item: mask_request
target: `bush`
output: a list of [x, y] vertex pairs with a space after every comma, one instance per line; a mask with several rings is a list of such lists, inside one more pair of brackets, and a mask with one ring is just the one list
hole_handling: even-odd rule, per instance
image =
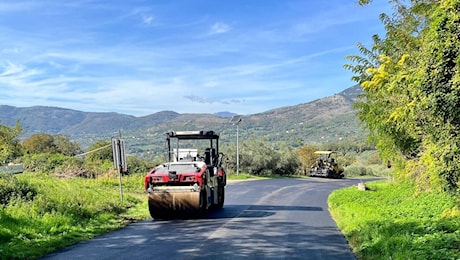
[[157, 165], [154, 165], [148, 163], [148, 162], [141, 160], [133, 156], [129, 156], [127, 157], [127, 161], [128, 169], [129, 173], [141, 173], [145, 174], [152, 168]]
[[367, 168], [361, 165], [352, 165], [347, 167], [346, 166], [344, 173], [345, 171], [346, 176], [364, 176], [369, 174]]
[[5, 175], [0, 175], [0, 205], [7, 206], [10, 202], [10, 201], [14, 199], [18, 199], [26, 201], [30, 201], [36, 196], [37, 192], [32, 185], [27, 182], [23, 181], [17, 179], [14, 175], [7, 174]]
[[[260, 139], [254, 138], [241, 144], [239, 151], [239, 167], [240, 172], [245, 172], [254, 175], [259, 175], [259, 176], [276, 174], [277, 175], [290, 175], [300, 173], [301, 169], [301, 163], [298, 155], [295, 150], [285, 145], [276, 146], [265, 139]], [[236, 158], [231, 155], [236, 155], [236, 148], [232, 143], [228, 146], [222, 148], [230, 162], [227, 166], [234, 172], [236, 169]]]
[[43, 173], [49, 173], [60, 167], [68, 165], [81, 165], [82, 161], [78, 158], [67, 156], [62, 154], [58, 154], [40, 153], [41, 154], [24, 155], [24, 165], [26, 170], [30, 172]]
[[[40, 194], [31, 202], [31, 207], [36, 214], [41, 215], [52, 212], [58, 212], [63, 215], [72, 216], [77, 219], [89, 219], [96, 216], [101, 213], [113, 212], [118, 214], [125, 210], [120, 202], [118, 196], [108, 193], [102, 188], [97, 180], [73, 179], [72, 181], [47, 177], [38, 177], [33, 180]], [[116, 195], [116, 190], [113, 191]], [[103, 193], [107, 196], [102, 196]]]
[[72, 178], [77, 177], [90, 178], [94, 178], [97, 176], [97, 172], [94, 170], [90, 168], [78, 165], [68, 164], [70, 165], [63, 165], [59, 167], [54, 170], [54, 175], [58, 177], [63, 177]]
[[391, 175], [391, 169], [387, 169], [385, 166], [381, 165], [370, 165], [366, 166], [359, 163], [355, 164], [353, 164], [347, 167], [345, 167], [344, 175], [349, 177], [358, 176], [374, 176], [387, 177]]
[[279, 157], [275, 171], [275, 174], [283, 176], [284, 175], [291, 175], [299, 173], [300, 175], [301, 171], [301, 167], [302, 165], [299, 157], [295, 150], [291, 148], [286, 146], [282, 146], [279, 151]]

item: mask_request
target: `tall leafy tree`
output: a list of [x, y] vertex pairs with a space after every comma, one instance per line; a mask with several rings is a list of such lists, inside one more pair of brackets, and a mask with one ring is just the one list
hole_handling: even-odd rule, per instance
[[56, 145], [55, 147], [53, 136], [49, 134], [39, 133], [41, 134], [34, 134], [24, 139], [22, 143], [24, 151], [27, 154], [52, 153], [56, 153]]
[[98, 163], [102, 163], [106, 161], [112, 161], [113, 159], [112, 150], [110, 141], [98, 141], [92, 145], [88, 148], [88, 154], [86, 157], [87, 160], [93, 162]]
[[307, 145], [305, 145], [297, 149], [298, 156], [301, 163], [301, 170], [302, 174], [307, 175], [309, 171], [311, 166], [313, 165], [316, 160], [317, 156], [313, 153], [318, 149], [316, 147]]
[[422, 95], [426, 97], [426, 106], [428, 113], [424, 129], [428, 134], [426, 140], [426, 150], [424, 154], [427, 170], [432, 174], [437, 172], [449, 189], [457, 189], [460, 184], [460, 72], [460, 0], [444, 0], [439, 3], [430, 15], [430, 25], [424, 37], [422, 67], [424, 73], [420, 91]]
[[77, 143], [70, 140], [67, 136], [59, 134], [55, 135], [41, 133], [39, 134], [34, 134], [24, 139], [22, 143], [23, 149], [26, 154], [52, 153], [58, 153], [69, 156], [73, 156], [81, 152], [81, 148]]
[[7, 163], [13, 160], [21, 155], [21, 146], [20, 142], [19, 137], [22, 131], [21, 126], [18, 121], [14, 127], [9, 127], [5, 125], [0, 125], [0, 164]]
[[58, 152], [62, 154], [70, 156], [74, 156], [82, 152], [82, 151], [78, 143], [70, 140], [68, 136], [60, 134], [58, 134], [53, 136], [53, 142]]
[[[446, 189], [454, 190], [458, 188], [460, 167], [459, 162], [460, 147], [459, 136], [460, 113], [457, 109], [460, 105], [459, 68], [460, 24], [459, 20], [460, 0], [420, 0], [402, 1], [394, 0], [389, 2], [393, 4], [395, 12], [390, 16], [382, 13], [381, 19], [386, 29], [385, 39], [375, 35], [373, 45], [370, 49], [358, 44], [362, 56], [352, 56], [348, 58], [356, 64], [344, 66], [354, 72], [354, 79], [362, 86], [364, 93], [356, 106], [360, 120], [370, 132], [371, 141], [375, 142], [383, 158], [397, 161], [396, 167], [400, 176], [407, 176], [420, 180], [428, 180], [432, 184], [442, 184]], [[359, 4], [369, 4], [370, 0], [361, 0]]]
[[[370, 49], [358, 43], [359, 49], [363, 56], [351, 56], [347, 58], [356, 64], [348, 64], [344, 67], [353, 71], [355, 75], [353, 79], [363, 87], [364, 93], [355, 107], [358, 111], [358, 116], [370, 133], [370, 141], [375, 143], [383, 158], [402, 162], [407, 159], [414, 158], [418, 152], [420, 139], [413, 118], [416, 114], [416, 104], [420, 104], [416, 89], [417, 87], [418, 67], [417, 63], [418, 51], [421, 45], [420, 35], [426, 23], [426, 15], [431, 6], [430, 1], [412, 1], [414, 5], [410, 7], [403, 4], [398, 1], [388, 1], [394, 4], [395, 13], [391, 15], [381, 13], [380, 17], [386, 29], [386, 34], [384, 39], [377, 35], [373, 36], [374, 43]], [[361, 0], [359, 4], [367, 4], [372, 1]]]

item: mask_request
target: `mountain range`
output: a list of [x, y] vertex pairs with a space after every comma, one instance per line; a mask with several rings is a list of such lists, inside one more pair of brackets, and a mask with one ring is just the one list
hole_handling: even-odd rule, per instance
[[[62, 134], [67, 135], [70, 139], [79, 143], [84, 150], [97, 141], [105, 140], [110, 141], [111, 137], [115, 137], [121, 134], [126, 143], [128, 152], [144, 157], [148, 154], [162, 152], [164, 144], [164, 133], [175, 130], [188, 130], [211, 129], [220, 133], [222, 142], [232, 142], [236, 136], [236, 126], [231, 123], [229, 118], [235, 114], [228, 112], [222, 112], [214, 114], [185, 113], [181, 114], [173, 111], [163, 111], [140, 117], [110, 112], [103, 113], [97, 112], [85, 112], [63, 108], [39, 106], [27, 107], [17, 107], [0, 105], [0, 124], [12, 126], [18, 121], [23, 128], [23, 139], [35, 133]], [[284, 142], [294, 147], [305, 144], [320, 144], [342, 140], [364, 140], [364, 133], [359, 124], [352, 106], [361, 90], [360, 86], [356, 85], [336, 94], [306, 103], [274, 109], [260, 113], [242, 116], [242, 120], [239, 124], [239, 138], [243, 141], [250, 138], [265, 138], [270, 141], [277, 142]]]

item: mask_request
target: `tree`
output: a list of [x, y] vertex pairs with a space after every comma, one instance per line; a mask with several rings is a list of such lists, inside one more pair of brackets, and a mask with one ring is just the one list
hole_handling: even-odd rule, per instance
[[81, 149], [77, 143], [70, 141], [68, 137], [60, 134], [54, 135], [42, 133], [38, 134], [34, 134], [23, 140], [23, 146], [25, 154], [53, 153], [58, 153], [69, 156], [73, 156], [81, 152]]
[[276, 168], [279, 155], [274, 148], [267, 140], [262, 140], [254, 138], [244, 142], [240, 146], [240, 168], [245, 171], [251, 174], [258, 175], [270, 174], [274, 172]]
[[317, 149], [317, 148], [313, 146], [306, 145], [297, 149], [298, 156], [301, 163], [301, 170], [304, 175], [308, 174], [310, 170], [310, 168], [315, 162], [317, 157], [314, 153]]
[[112, 161], [113, 159], [112, 150], [110, 141], [98, 141], [89, 147], [87, 152], [89, 152], [89, 153], [86, 158], [88, 161], [95, 162], [103, 163], [105, 161]]
[[[411, 8], [397, 1], [393, 1], [395, 13], [391, 16], [382, 13], [380, 17], [387, 31], [386, 38], [382, 39], [377, 35], [373, 36], [374, 44], [370, 50], [358, 43], [359, 50], [364, 56], [351, 56], [347, 58], [356, 63], [355, 65], [345, 64], [345, 68], [352, 70], [356, 74], [352, 78], [361, 85], [364, 93], [360, 98], [360, 102], [356, 103], [359, 119], [369, 131], [369, 141], [375, 144], [382, 157], [387, 160], [403, 162], [416, 156], [419, 148], [420, 140], [420, 129], [416, 123], [416, 119], [419, 111], [417, 105], [422, 103], [418, 94], [418, 89], [420, 73], [418, 62], [419, 52], [421, 45], [421, 37], [431, 5], [430, 1], [416, 0]], [[369, 4], [370, 0], [361, 0], [360, 4]]]
[[278, 151], [279, 155], [276, 167], [275, 173], [282, 176], [285, 175], [291, 175], [296, 174], [300, 171], [300, 166], [302, 165], [299, 157], [295, 150], [284, 143], [281, 143]]
[[425, 137], [426, 149], [423, 154], [427, 171], [432, 174], [437, 172], [448, 188], [452, 190], [458, 189], [460, 184], [460, 100], [460, 0], [446, 0], [439, 3], [430, 16], [430, 25], [424, 38], [423, 53], [428, 54], [423, 56], [421, 68], [424, 72], [420, 92], [426, 99], [426, 111], [427, 117], [423, 126], [424, 131], [429, 134]]
[[25, 153], [28, 154], [51, 153], [56, 153], [56, 148], [54, 142], [53, 136], [49, 134], [45, 134], [41, 133], [42, 134], [34, 134], [23, 140], [22, 145]]
[[12, 161], [21, 155], [21, 147], [19, 137], [22, 131], [22, 128], [18, 121], [14, 127], [9, 127], [4, 125], [0, 125], [0, 164], [6, 163]]
[[[382, 13], [381, 18], [387, 31], [384, 39], [374, 35], [374, 44], [370, 50], [359, 44], [358, 47], [364, 57], [356, 56], [348, 57], [356, 64], [344, 66], [355, 73], [353, 78], [362, 86], [364, 93], [356, 106], [360, 120], [370, 132], [370, 140], [375, 143], [383, 160], [397, 161], [394, 165], [399, 176], [417, 180], [421, 183], [429, 179], [429, 184], [434, 186], [439, 185], [450, 190], [457, 190], [459, 183], [460, 167], [458, 163], [460, 156], [460, 113], [457, 109], [460, 105], [460, 54], [460, 0], [420, 0], [404, 1], [405, 6], [402, 1], [393, 0], [395, 13], [391, 16]], [[359, 4], [368, 4], [371, 0], [361, 0]]]
[[58, 134], [53, 136], [53, 142], [55, 146], [57, 151], [62, 154], [70, 156], [74, 156], [82, 152], [82, 151], [78, 143], [70, 140], [69, 137], [61, 134]]

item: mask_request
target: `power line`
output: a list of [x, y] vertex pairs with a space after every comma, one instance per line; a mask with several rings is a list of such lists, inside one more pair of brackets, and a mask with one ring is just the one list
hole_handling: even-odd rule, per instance
[[107, 144], [109, 145], [106, 145], [102, 147], [100, 147], [91, 151], [86, 152], [81, 154], [75, 155], [75, 157], [78, 157], [93, 153], [97, 151], [101, 150], [108, 147], [112, 146], [112, 144]]

